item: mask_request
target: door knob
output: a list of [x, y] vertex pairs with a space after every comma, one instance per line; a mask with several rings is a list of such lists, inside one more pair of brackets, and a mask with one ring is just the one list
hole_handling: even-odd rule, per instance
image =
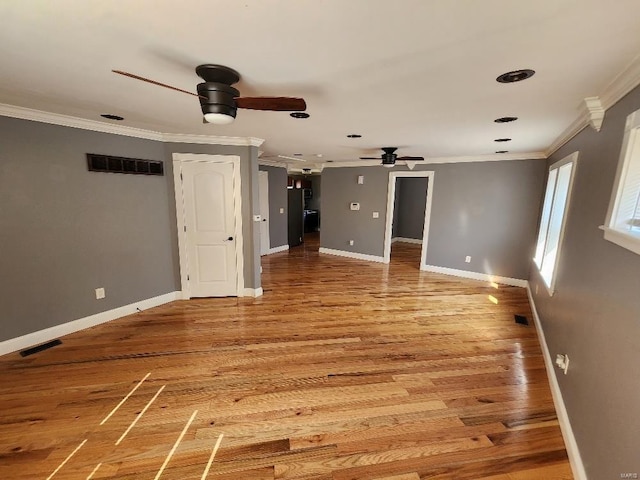
[[268, 220], [265, 218], [264, 217], [262, 221], [265, 222]]
[[233, 241], [233, 237], [231, 236], [230, 236], [225, 240], [229, 241]]

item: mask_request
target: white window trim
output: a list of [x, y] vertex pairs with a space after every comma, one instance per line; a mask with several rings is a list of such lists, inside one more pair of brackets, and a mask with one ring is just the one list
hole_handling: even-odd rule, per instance
[[614, 214], [618, 209], [623, 192], [625, 178], [631, 162], [631, 152], [628, 145], [633, 144], [635, 140], [635, 136], [640, 134], [640, 110], [637, 110], [627, 117], [621, 151], [612, 193], [606, 218], [605, 225], [600, 227], [604, 232], [604, 236], [605, 240], [609, 241], [640, 255], [640, 235], [629, 232], [624, 232], [613, 227], [616, 219]]
[[[577, 167], [577, 163], [579, 152], [577, 151], [551, 165], [547, 171], [547, 179], [551, 170], [558, 169], [564, 165], [569, 163], [573, 163], [567, 194], [567, 198], [563, 215], [562, 223], [559, 235], [557, 252], [553, 269], [553, 273], [549, 286], [541, 273], [541, 266], [538, 265], [534, 257], [533, 262], [537, 269], [542, 281], [546, 288], [549, 296], [553, 296], [555, 292], [556, 282], [558, 275], [558, 266], [561, 255], [562, 247], [571, 200], [574, 181]], [[549, 186], [547, 185], [545, 189], [545, 196]], [[539, 223], [539, 228], [541, 227], [542, 217]]]

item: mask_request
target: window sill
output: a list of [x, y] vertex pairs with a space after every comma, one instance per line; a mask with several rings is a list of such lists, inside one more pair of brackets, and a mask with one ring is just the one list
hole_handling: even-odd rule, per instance
[[637, 254], [640, 255], [640, 235], [636, 235], [619, 231], [605, 226], [600, 226], [599, 228], [604, 231], [604, 237], [606, 240], [616, 244]]

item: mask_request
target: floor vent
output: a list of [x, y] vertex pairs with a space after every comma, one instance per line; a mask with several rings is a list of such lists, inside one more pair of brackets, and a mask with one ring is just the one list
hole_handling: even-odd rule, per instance
[[515, 323], [528, 326], [529, 324], [527, 317], [519, 315], [514, 315], [515, 321]]
[[63, 344], [59, 339], [55, 339], [46, 343], [24, 350], [20, 352], [20, 356], [24, 357], [40, 352], [58, 345]]

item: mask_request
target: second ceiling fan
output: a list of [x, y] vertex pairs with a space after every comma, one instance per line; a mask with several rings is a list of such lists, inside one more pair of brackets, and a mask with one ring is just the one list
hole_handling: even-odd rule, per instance
[[197, 84], [197, 93], [182, 89], [131, 73], [119, 70], [111, 70], [115, 73], [152, 84], [198, 97], [204, 117], [204, 122], [222, 125], [233, 123], [238, 108], [257, 110], [276, 111], [306, 111], [306, 103], [303, 98], [291, 97], [241, 97], [239, 91], [231, 86], [240, 80], [240, 75], [237, 71], [225, 66], [213, 64], [203, 64], [195, 68], [196, 73], [204, 82]]
[[382, 147], [383, 153], [381, 157], [360, 157], [361, 160], [375, 160], [382, 159], [382, 165], [386, 167], [394, 167], [396, 160], [409, 161], [425, 161], [424, 157], [418, 157], [408, 156], [398, 157], [396, 153], [397, 147]]

